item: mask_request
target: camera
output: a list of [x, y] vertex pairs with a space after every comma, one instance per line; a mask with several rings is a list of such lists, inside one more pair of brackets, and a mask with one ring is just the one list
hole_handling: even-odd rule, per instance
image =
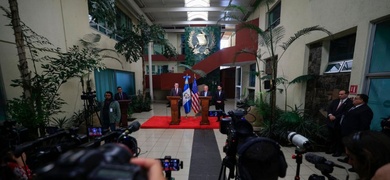
[[228, 113], [229, 117], [223, 118], [220, 122], [220, 132], [227, 135], [226, 145], [223, 147], [223, 151], [227, 154], [225, 155], [233, 157], [236, 156], [238, 143], [239, 143], [243, 141], [248, 137], [256, 135], [253, 132], [253, 128], [251, 124], [242, 117], [247, 113], [244, 110], [240, 109], [235, 109], [237, 110], [229, 111]]
[[181, 161], [178, 159], [172, 159], [171, 156], [166, 156], [163, 158], [158, 160], [162, 161], [161, 162], [161, 166], [162, 165], [164, 171], [178, 171], [183, 168], [183, 161]]
[[91, 100], [95, 98], [96, 96], [96, 91], [90, 91], [84, 92], [83, 90], [81, 97], [82, 100]]
[[[140, 124], [138, 121], [131, 123], [128, 128], [110, 132], [100, 136], [101, 133], [100, 128], [90, 128], [90, 133], [97, 136], [95, 138], [92, 142], [85, 143], [79, 146], [79, 150], [72, 150], [62, 154], [56, 162], [47, 165], [37, 171], [39, 179], [89, 179], [105, 180], [112, 179], [147, 180], [146, 175], [143, 169], [140, 167], [129, 163], [130, 159], [139, 155], [140, 149], [138, 148], [136, 139], [129, 135], [133, 132], [139, 130]], [[103, 142], [105, 145], [100, 146]]]
[[294, 145], [300, 149], [307, 149], [311, 148], [311, 144], [309, 140], [305, 137], [301, 135], [296, 133], [297, 132], [288, 132], [288, 137], [287, 137], [290, 142], [294, 144]]
[[116, 143], [109, 143], [103, 145], [97, 149], [85, 149], [69, 151], [62, 155], [60, 157], [57, 161], [46, 166], [37, 171], [37, 180], [47, 180], [52, 179], [63, 180], [67, 179], [82, 180], [88, 179], [99, 180], [126, 179], [131, 180], [147, 180], [146, 171], [139, 166], [129, 163], [131, 158], [133, 157], [129, 148], [122, 144]]

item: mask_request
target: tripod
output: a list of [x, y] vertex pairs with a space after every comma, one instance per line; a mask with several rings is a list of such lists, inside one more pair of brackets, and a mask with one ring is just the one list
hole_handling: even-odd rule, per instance
[[[226, 168], [230, 169], [229, 170], [229, 174], [228, 178], [230, 179], [234, 178], [234, 170], [236, 166], [236, 161], [235, 157], [233, 157], [225, 156], [225, 157], [222, 161], [222, 163], [220, 171], [218, 180], [225, 180], [226, 178]], [[223, 175], [223, 179], [221, 179], [222, 177], [222, 173]]]
[[306, 150], [302, 149], [301, 149], [297, 147], [295, 150], [295, 154], [293, 155], [293, 159], [295, 159], [297, 164], [296, 174], [294, 180], [300, 180], [299, 174], [300, 172], [300, 164], [302, 164], [302, 154], [306, 153]]

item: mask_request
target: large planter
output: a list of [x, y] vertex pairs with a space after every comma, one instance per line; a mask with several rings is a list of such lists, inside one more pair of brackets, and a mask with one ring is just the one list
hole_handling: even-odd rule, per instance
[[254, 131], [260, 131], [263, 127], [262, 125], [264, 120], [262, 116], [256, 108], [255, 106], [250, 106], [247, 110], [247, 115], [244, 116], [246, 120], [252, 124]]

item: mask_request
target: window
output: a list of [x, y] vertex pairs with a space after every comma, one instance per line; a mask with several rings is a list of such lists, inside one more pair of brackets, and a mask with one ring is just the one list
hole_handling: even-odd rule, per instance
[[374, 24], [373, 33], [373, 37], [370, 44], [370, 62], [369, 72], [367, 75], [369, 86], [368, 94], [370, 98], [369, 99], [368, 104], [373, 111], [374, 115], [371, 125], [371, 130], [381, 131], [380, 122], [382, 118], [390, 116], [390, 95], [388, 91], [390, 87], [390, 62], [389, 64], [390, 56], [390, 18], [385, 21]]
[[338, 39], [334, 40], [330, 42], [329, 61], [324, 73], [332, 73], [349, 72], [352, 70], [353, 58], [354, 50], [355, 46], [356, 34], [351, 34]]
[[236, 98], [241, 99], [241, 91], [242, 93], [241, 84], [241, 76], [242, 78], [241, 71], [241, 67], [236, 67]]
[[121, 10], [118, 8], [116, 8], [117, 15], [116, 16], [116, 27], [118, 30], [125, 29], [132, 29], [132, 22], [130, 18]]
[[249, 87], [255, 87], [256, 73], [256, 64], [252, 64], [250, 65], [249, 80]]
[[[113, 3], [115, 1], [101, 1], [101, 3], [94, 3], [89, 0], [88, 2], [89, 14], [89, 21], [90, 27], [91, 27], [104, 34], [118, 41], [122, 40], [122, 37], [118, 35], [113, 33], [115, 28], [116, 30], [132, 28], [132, 23], [130, 18], [122, 11], [118, 8], [114, 7], [116, 8], [114, 9], [107, 6], [114, 6]], [[116, 24], [109, 26], [108, 20], [107, 20], [104, 15], [111, 13], [116, 13], [116, 17], [115, 18]], [[103, 7], [108, 7], [107, 9], [101, 8]], [[111, 27], [111, 26], [115, 26], [116, 27]]]
[[182, 34], [181, 37], [181, 54], [185, 55], [185, 49], [186, 39], [184, 34]]
[[[158, 75], [163, 73], [167, 73], [169, 72], [168, 67], [168, 65], [152, 65], [152, 75]], [[149, 67], [150, 66], [146, 65], [145, 70], [145, 75], [149, 75]]]
[[268, 24], [269, 29], [270, 27], [273, 28], [280, 24], [281, 7], [281, 2], [279, 2], [269, 11], [268, 16], [268, 20], [267, 18]]
[[329, 63], [325, 71], [325, 73], [333, 73], [346, 72], [350, 72], [352, 70], [352, 66], [353, 60], [345, 60], [347, 61], [343, 61], [333, 62]]
[[342, 60], [353, 59], [354, 50], [355, 46], [356, 34], [352, 34], [332, 41], [330, 42], [329, 61], [330, 62], [340, 61]]

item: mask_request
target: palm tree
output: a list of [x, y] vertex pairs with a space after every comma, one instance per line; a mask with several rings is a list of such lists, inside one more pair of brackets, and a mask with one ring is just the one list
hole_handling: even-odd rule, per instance
[[[25, 50], [26, 48], [24, 40], [23, 32], [19, 15], [19, 12], [17, 0], [9, 0], [10, 9], [10, 13], [7, 13], [8, 15], [11, 19], [11, 24], [14, 31], [15, 41], [17, 49], [19, 60], [18, 68], [21, 76], [22, 83], [23, 93], [26, 99], [30, 99], [31, 97], [32, 92], [31, 87], [31, 74], [29, 71], [26, 54]], [[3, 10], [7, 12], [7, 10], [6, 9], [2, 7]]]
[[[140, 16], [138, 25], [133, 25], [132, 29], [129, 28], [121, 31], [117, 34], [124, 38], [116, 44], [115, 47], [117, 51], [125, 56], [127, 62], [136, 62], [141, 59], [142, 61], [142, 74], [145, 78], [145, 60], [144, 56], [149, 42], [153, 42], [153, 43], [161, 45], [163, 48], [163, 55], [168, 58], [175, 57], [177, 56], [176, 49], [170, 44], [168, 40], [164, 38], [165, 32], [160, 26], [155, 24], [151, 25], [148, 24], [143, 16]], [[146, 83], [143, 77], [142, 85], [143, 83], [143, 99], [145, 99], [146, 93]]]
[[[255, 31], [258, 35], [259, 41], [258, 40], [259, 46], [266, 50], [264, 53], [260, 51], [261, 48], [255, 52], [243, 51], [243, 53], [249, 53], [254, 55], [260, 60], [264, 62], [269, 60], [271, 63], [271, 88], [270, 90], [271, 94], [270, 98], [271, 110], [271, 119], [270, 123], [276, 120], [276, 91], [278, 66], [278, 62], [280, 61], [284, 54], [290, 46], [292, 44], [298, 39], [303, 36], [310, 34], [311, 32], [318, 31], [331, 35], [332, 33], [324, 28], [317, 25], [305, 28], [298, 31], [284, 42], [280, 41], [284, 39], [285, 31], [284, 26], [270, 26], [266, 31], [257, 26], [243, 21], [238, 30], [245, 29], [250, 29]], [[270, 5], [276, 1], [274, 0], [256, 0], [253, 5], [253, 11], [247, 11], [241, 7], [236, 5], [232, 5], [227, 9], [238, 9], [243, 13], [247, 13], [248, 16], [257, 10], [261, 6], [266, 6], [267, 12], [270, 12]], [[270, 58], [266, 59], [262, 58], [263, 54]], [[269, 15], [268, 17], [269, 22], [271, 22], [271, 18]], [[279, 50], [280, 54], [276, 54], [277, 50]], [[237, 18], [235, 17], [224, 17], [227, 18]]]

